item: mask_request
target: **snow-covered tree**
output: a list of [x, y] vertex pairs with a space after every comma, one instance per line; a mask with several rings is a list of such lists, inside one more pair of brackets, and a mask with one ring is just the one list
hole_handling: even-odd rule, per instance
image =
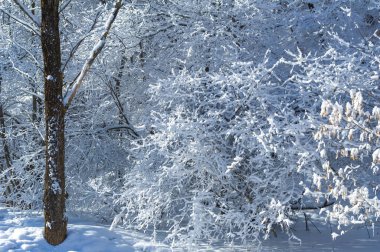
[[[59, 1], [40, 1], [39, 12], [36, 11], [37, 6], [35, 1], [31, 1], [26, 4], [17, 0], [9, 1], [18, 7], [19, 13], [30, 19], [26, 22], [20, 16], [15, 16], [5, 7], [2, 8], [2, 12], [10, 17], [39, 36], [43, 54], [43, 77], [45, 84], [44, 88], [45, 108], [45, 154], [46, 162], [44, 199], [45, 221], [45, 231], [44, 236], [50, 244], [58, 244], [65, 240], [67, 220], [64, 215], [65, 211], [66, 192], [64, 166], [65, 153], [64, 134], [64, 121], [65, 113], [72, 101], [94, 61], [104, 47], [106, 39], [113, 23], [122, 5], [122, 1], [116, 1], [115, 5], [100, 34], [100, 37], [91, 50], [81, 70], [76, 77], [71, 85], [65, 87], [66, 91], [64, 94], [64, 77], [65, 69], [84, 39], [80, 39], [77, 43], [71, 50], [67, 58], [62, 63], [61, 38], [63, 43], [67, 43], [67, 33], [60, 33], [60, 16], [64, 17], [67, 22], [68, 17], [62, 14], [70, 2], [61, 5]], [[33, 107], [32, 122], [36, 123], [36, 107], [35, 100], [33, 100]], [[10, 161], [7, 161], [7, 167], [14, 173], [13, 168], [11, 169]], [[94, 23], [90, 30], [91, 31], [96, 23], [98, 16], [96, 14]], [[3, 125], [3, 141], [5, 144], [4, 122]], [[33, 58], [33, 53], [27, 51]], [[37, 18], [41, 14], [41, 21]], [[10, 151], [4, 151], [5, 154]], [[66, 25], [71, 23], [65, 22]]]

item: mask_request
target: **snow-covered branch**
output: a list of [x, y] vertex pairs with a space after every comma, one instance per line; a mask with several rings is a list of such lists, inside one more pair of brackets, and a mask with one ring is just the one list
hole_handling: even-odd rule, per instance
[[91, 67], [93, 63], [97, 57], [104, 47], [111, 27], [117, 16], [119, 11], [123, 4], [123, 0], [117, 0], [113, 9], [105, 25], [105, 29], [97, 43], [93, 48], [90, 54], [82, 68], [81, 72], [73, 85], [66, 93], [63, 100], [64, 105], [67, 109], [69, 107], [78, 90], [82, 84], [84, 79]]

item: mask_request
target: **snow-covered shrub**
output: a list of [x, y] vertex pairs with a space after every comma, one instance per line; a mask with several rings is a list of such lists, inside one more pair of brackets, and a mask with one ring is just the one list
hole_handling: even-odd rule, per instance
[[[378, 96], [379, 62], [379, 39], [372, 35], [376, 29], [375, 25], [366, 24], [364, 12], [371, 9], [364, 1], [345, 6], [342, 1], [340, 8], [344, 15], [337, 9], [332, 12], [337, 20], [339, 29], [328, 29], [323, 32], [328, 35], [325, 39], [325, 52], [318, 54], [306, 53], [301, 50], [297, 53], [290, 53], [281, 60], [284, 64], [292, 66], [292, 74], [288, 80], [315, 92], [319, 95], [321, 101], [320, 116], [312, 112], [309, 117], [313, 122], [315, 131], [314, 138], [318, 145], [317, 149], [321, 164], [304, 171], [307, 179], [301, 182], [305, 185], [304, 198], [312, 197], [322, 202], [330, 202], [333, 206], [319, 210], [321, 214], [328, 220], [337, 220], [339, 229], [347, 225], [376, 220], [379, 216], [380, 210], [378, 197], [379, 173], [376, 167], [376, 150], [378, 146], [377, 137], [374, 133], [377, 125], [376, 110]], [[354, 28], [341, 24], [345, 20], [355, 23]]]
[[[372, 89], [377, 59], [376, 41], [363, 41], [363, 34], [370, 37], [375, 27], [367, 25], [361, 17], [367, 7], [365, 3], [350, 4], [347, 0], [337, 3], [312, 1], [314, 8], [309, 7], [301, 0], [288, 5], [280, 5], [273, 14], [287, 16], [291, 21], [282, 29], [276, 29], [279, 35], [293, 34], [287, 45], [283, 39], [276, 40], [277, 49], [267, 37], [274, 39], [271, 33], [262, 32], [258, 38], [271, 48], [269, 64], [223, 62], [219, 65], [220, 69], [206, 73], [192, 69], [176, 72], [174, 77], [162, 81], [150, 88], [152, 108], [149, 135], [136, 143], [135, 167], [126, 176], [124, 190], [116, 204], [123, 206], [123, 211], [115, 218], [115, 223], [123, 217], [126, 224], [136, 224], [141, 228], [157, 230], [165, 227], [169, 232], [168, 239], [174, 241], [226, 238], [245, 240], [259, 238], [261, 232], [268, 235], [275, 224], [288, 228], [291, 209], [321, 209], [321, 213], [344, 224], [353, 223], [367, 214], [370, 219], [378, 215], [374, 209], [366, 211], [366, 207], [349, 201], [360, 194], [374, 200], [374, 193], [367, 190], [356, 179], [343, 181], [326, 173], [327, 161], [330, 166], [335, 161], [327, 147], [323, 150], [323, 145], [336, 146], [334, 139], [319, 138], [313, 139], [313, 135], [324, 122], [319, 116], [322, 99], [345, 100], [345, 93], [352, 88]], [[331, 122], [336, 124], [341, 119], [342, 107], [335, 106]], [[253, 59], [256, 48], [246, 47], [237, 53], [249, 52], [244, 59]], [[367, 170], [361, 174], [377, 185], [377, 177], [371, 177]], [[273, 28], [270, 23], [262, 30]], [[355, 26], [346, 25], [351, 20]], [[350, 196], [343, 199], [342, 193]], [[303, 11], [304, 15], [299, 15], [298, 11]], [[276, 67], [268, 67], [272, 63]]]
[[146, 137], [135, 142], [135, 166], [131, 172], [126, 174], [124, 190], [118, 202], [125, 207], [121, 215], [127, 215], [126, 219], [141, 228], [157, 230], [163, 228], [169, 231], [167, 238], [172, 241], [191, 241], [223, 239], [239, 240], [243, 241], [259, 239], [261, 234], [268, 236], [275, 226], [280, 226], [286, 231], [290, 225], [291, 208], [301, 199], [303, 189], [299, 185], [300, 175], [297, 170], [312, 163], [305, 146], [300, 144], [306, 139], [310, 139], [311, 135], [307, 122], [299, 119], [305, 113], [289, 101], [308, 98], [299, 96], [300, 89], [291, 84], [281, 87], [265, 62], [257, 66], [250, 63], [236, 63], [231, 67], [210, 75], [191, 74], [185, 71], [181, 71], [171, 78], [152, 86], [149, 90], [152, 98], [150, 102], [155, 105], [151, 115], [150, 133]]

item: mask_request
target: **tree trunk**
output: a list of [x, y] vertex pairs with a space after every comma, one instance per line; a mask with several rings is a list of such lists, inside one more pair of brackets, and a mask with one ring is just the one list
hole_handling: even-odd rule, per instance
[[[32, 97], [32, 122], [37, 125], [38, 122], [41, 117], [42, 112], [40, 113], [39, 109], [42, 102], [42, 100], [35, 95], [38, 91], [37, 84], [34, 80], [31, 79], [29, 80], [31, 85], [33, 94]], [[31, 4], [31, 12], [34, 16], [35, 14], [35, 10], [36, 4], [34, 0], [33, 0]], [[31, 36], [33, 37], [33, 42], [35, 36], [32, 32]]]
[[[10, 150], [7, 141], [6, 136], [5, 123], [3, 107], [2, 101], [0, 101], [0, 138], [2, 139], [4, 156], [5, 162], [5, 169], [0, 167], [0, 173], [2, 172], [6, 169], [10, 169], [12, 165]], [[10, 195], [12, 190], [15, 187], [13, 179], [11, 175], [13, 175], [6, 172], [1, 182], [8, 183], [6, 187], [5, 196], [6, 197]], [[2, 72], [1, 74], [2, 69], [0, 67], [0, 93], [1, 95], [2, 81]], [[7, 203], [12, 203], [7, 200]]]
[[[32, 78], [29, 78], [29, 83], [31, 88], [32, 96], [32, 112], [31, 117], [33, 126], [37, 129], [39, 128], [41, 121], [43, 117], [43, 100], [35, 94], [39, 93], [38, 92], [38, 85], [36, 80]], [[31, 161], [26, 168], [27, 171], [32, 173], [34, 175], [36, 171], [35, 166], [36, 168], [35, 160], [41, 159], [40, 158], [40, 154], [31, 160]], [[41, 143], [39, 135], [35, 134], [32, 138], [32, 140], [35, 144], [36, 146], [41, 147], [43, 143]], [[31, 0], [31, 11], [32, 15], [36, 15], [36, 0]], [[34, 44], [38, 38], [34, 33], [31, 33], [32, 40], [32, 44]], [[38, 183], [43, 179], [39, 176], [37, 178]]]
[[121, 60], [118, 74], [116, 78], [115, 79], [115, 99], [119, 100], [120, 106], [117, 106], [118, 108], [119, 125], [122, 125], [124, 120], [124, 109], [120, 101], [121, 91], [121, 81], [127, 60], [125, 55], [126, 53], [126, 49], [124, 49], [121, 54], [122, 56]]
[[45, 111], [46, 133], [45, 137], [46, 147], [46, 167], [44, 181], [44, 209], [45, 223], [44, 236], [47, 242], [53, 245], [57, 245], [63, 242], [66, 237], [67, 231], [67, 219], [65, 216], [65, 184], [64, 161], [64, 108], [62, 96], [63, 76], [61, 72], [61, 54], [59, 28], [59, 0], [41, 0], [41, 41], [43, 54], [45, 83], [44, 87], [45, 95]]

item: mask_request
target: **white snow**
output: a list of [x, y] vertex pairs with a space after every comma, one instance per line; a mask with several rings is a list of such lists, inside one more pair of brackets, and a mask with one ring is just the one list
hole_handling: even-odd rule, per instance
[[64, 243], [58, 246], [49, 245], [43, 238], [43, 219], [42, 214], [28, 211], [16, 211], [9, 209], [0, 206], [0, 252], [16, 251], [24, 251], [41, 252], [52, 251], [59, 252], [63, 251], [94, 252], [101, 252], [105, 251], [110, 252], [147, 251], [170, 251], [169, 248], [157, 243], [151, 242], [146, 235], [134, 231], [118, 229], [114, 231], [109, 231], [109, 226], [105, 225], [99, 224], [89, 218], [82, 220], [77, 217], [69, 217], [68, 235]]
[[51, 223], [50, 222], [46, 222], [45, 226], [50, 229], [51, 229]]
[[53, 81], [54, 79], [54, 77], [50, 75], [49, 75], [45, 78], [49, 81]]
[[342, 232], [333, 227], [321, 225], [315, 221], [312, 224], [309, 220], [309, 231], [305, 231], [305, 223], [301, 217], [293, 228], [294, 234], [290, 235], [278, 232], [277, 237], [273, 236], [269, 239], [264, 241], [259, 249], [250, 245], [222, 245], [217, 243], [212, 245], [205, 244], [195, 247], [193, 244], [186, 247], [172, 249], [167, 245], [157, 242], [152, 241], [150, 236], [141, 232], [116, 228], [112, 231], [109, 230], [109, 225], [100, 224], [89, 217], [69, 217], [68, 233], [68, 237], [61, 245], [55, 246], [50, 245], [43, 239], [43, 218], [41, 213], [26, 211], [18, 211], [0, 206], [0, 252], [11, 251], [28, 251], [37, 252], [52, 251], [59, 252], [63, 251], [94, 252], [99, 252], [103, 251], [112, 252], [145, 251], [267, 251], [345, 251], [349, 252], [354, 251], [358, 251], [377, 252], [380, 245], [380, 222], [373, 226], [358, 225], [350, 230], [342, 237], [337, 234]]

